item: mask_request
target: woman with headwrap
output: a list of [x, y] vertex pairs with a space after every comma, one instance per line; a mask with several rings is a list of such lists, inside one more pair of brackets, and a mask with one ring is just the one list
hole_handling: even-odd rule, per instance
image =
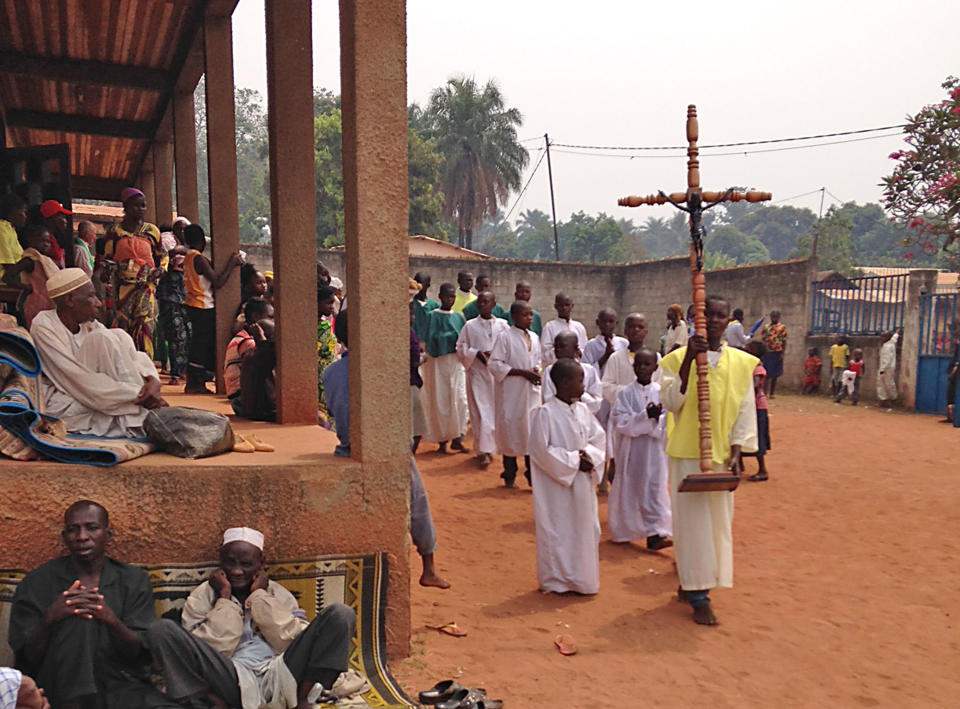
[[146, 200], [142, 191], [129, 186], [120, 193], [125, 215], [121, 221], [110, 226], [105, 236], [104, 260], [105, 266], [100, 275], [106, 285], [104, 303], [106, 320], [110, 326], [121, 328], [131, 335], [137, 348], [153, 358], [153, 334], [157, 312], [155, 289], [166, 255], [163, 251], [159, 229], [155, 225], [145, 222]]
[[688, 332], [687, 325], [683, 318], [683, 308], [678, 304], [673, 304], [668, 308], [667, 315], [668, 323], [664, 341], [662, 354], [665, 356], [675, 349], [685, 346], [688, 340]]

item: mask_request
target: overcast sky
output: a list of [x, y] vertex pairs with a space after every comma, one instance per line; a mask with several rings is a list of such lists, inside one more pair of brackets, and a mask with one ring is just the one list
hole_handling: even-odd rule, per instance
[[[408, 0], [408, 102], [426, 103], [431, 91], [457, 73], [498, 82], [509, 106], [518, 108], [525, 118], [519, 136], [531, 153], [525, 181], [539, 159], [545, 131], [554, 143], [637, 146], [685, 144], [684, 127], [687, 103], [699, 106], [701, 144], [781, 138], [895, 125], [925, 104], [943, 99], [942, 80], [960, 71], [960, 2], [946, 0], [736, 3], [690, 1], [681, 3], [598, 0], [589, 3], [486, 0], [482, 3], [444, 0]], [[707, 149], [701, 153], [701, 183], [706, 190], [742, 185], [773, 191], [775, 201], [827, 187], [827, 201], [879, 201], [879, 179], [893, 167], [887, 156], [903, 144], [898, 136], [807, 149], [711, 157]], [[580, 210], [631, 218], [638, 223], [651, 214], [667, 215], [668, 208], [618, 208], [618, 196], [685, 189], [685, 156], [635, 158], [572, 154], [551, 148], [558, 219]], [[266, 92], [263, 0], [240, 0], [234, 15], [235, 84]], [[338, 2], [325, 0], [313, 2], [314, 84], [339, 93]], [[542, 164], [512, 218], [523, 209], [550, 209], [546, 162]], [[820, 193], [779, 203], [818, 209]]]

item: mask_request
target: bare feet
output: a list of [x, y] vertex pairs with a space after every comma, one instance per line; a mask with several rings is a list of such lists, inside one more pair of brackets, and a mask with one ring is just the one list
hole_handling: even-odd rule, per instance
[[435, 573], [428, 575], [424, 572], [419, 579], [419, 585], [426, 587], [434, 587], [442, 589], [449, 589], [451, 585], [450, 583]]
[[693, 615], [694, 622], [698, 624], [712, 626], [718, 624], [718, 620], [712, 610], [710, 605], [708, 604], [694, 608]]

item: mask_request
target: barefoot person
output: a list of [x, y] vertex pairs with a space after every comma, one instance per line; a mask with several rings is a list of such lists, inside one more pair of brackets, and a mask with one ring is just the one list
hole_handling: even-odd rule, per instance
[[167, 696], [183, 704], [191, 700], [207, 700], [217, 707], [269, 708], [292, 707], [303, 709], [314, 706], [306, 698], [316, 682], [328, 690], [347, 667], [355, 628], [355, 611], [340, 602], [328, 606], [309, 622], [291, 592], [268, 577], [265, 566], [263, 533], [241, 526], [225, 530], [219, 552], [219, 566], [189, 596], [183, 609], [181, 624], [165, 619], [151, 624], [148, 633], [150, 647], [164, 671]]
[[422, 395], [428, 427], [427, 440], [438, 443], [438, 452], [446, 454], [448, 441], [453, 451], [466, 452], [462, 439], [467, 430], [468, 418], [465, 372], [457, 353], [457, 341], [465, 322], [461, 314], [452, 310], [456, 296], [453, 284], [445, 283], [440, 286], [440, 307], [430, 312], [425, 335], [422, 339], [427, 357], [422, 369], [423, 384]]
[[721, 339], [729, 320], [729, 302], [717, 296], [708, 296], [706, 303], [707, 337], [695, 335], [686, 347], [674, 351], [661, 360], [661, 401], [674, 418], [674, 424], [668, 435], [667, 449], [672, 505], [672, 520], [681, 598], [693, 606], [695, 623], [714, 625], [718, 622], [711, 608], [709, 590], [718, 587], [733, 587], [732, 523], [734, 500], [732, 491], [679, 492], [680, 483], [688, 474], [699, 473], [699, 425], [696, 370], [693, 366], [697, 352], [705, 352], [707, 356], [714, 472], [741, 472], [740, 451], [756, 451], [757, 436], [753, 372], [759, 360], [747, 353], [724, 344]]
[[473, 305], [477, 306], [478, 316], [468, 321], [460, 332], [456, 347], [461, 362], [466, 371], [466, 386], [469, 412], [478, 464], [483, 468], [488, 467], [497, 451], [495, 436], [495, 381], [488, 367], [489, 357], [499, 336], [510, 328], [506, 321], [492, 315], [496, 302], [494, 295], [488, 291], [481, 291]]
[[593, 594], [599, 591], [599, 552], [600, 528], [594, 486], [602, 475], [605, 452], [604, 432], [594, 416], [579, 399], [583, 392], [583, 369], [575, 360], [563, 358], [551, 367], [551, 376], [557, 395], [532, 412], [529, 438], [537, 548], [537, 572], [540, 590], [547, 592]]
[[64, 514], [64, 526], [61, 536], [68, 553], [28, 573], [15, 590], [10, 618], [9, 641], [16, 656], [18, 668], [34, 677], [57, 709], [85, 709], [89, 707], [128, 707], [132, 709], [177, 709], [178, 705], [157, 692], [149, 682], [150, 657], [142, 638], [155, 618], [153, 595], [147, 574], [141, 569], [107, 557], [106, 548], [115, 536], [106, 509], [97, 503], [83, 499], [71, 505]]
[[43, 388], [47, 414], [62, 419], [70, 433], [117, 437], [143, 437], [142, 425], [148, 410], [166, 406], [155, 366], [148, 355], [135, 349], [133, 340], [127, 332], [118, 328], [107, 328], [95, 319], [101, 304], [90, 280], [81, 269], [69, 268], [56, 273], [47, 282], [47, 291], [57, 310], [42, 311], [35, 316], [30, 332], [41, 358], [43, 373]]
[[642, 347], [634, 355], [635, 382], [619, 391], [611, 415], [611, 426], [617, 433], [617, 448], [615, 452], [618, 472], [611, 486], [608, 509], [611, 540], [618, 543], [645, 540], [648, 549], [657, 550], [672, 546], [672, 542], [669, 538], [672, 532], [667, 463], [664, 447], [665, 442], [666, 414], [660, 400], [660, 384], [651, 380], [657, 366], [657, 353]]

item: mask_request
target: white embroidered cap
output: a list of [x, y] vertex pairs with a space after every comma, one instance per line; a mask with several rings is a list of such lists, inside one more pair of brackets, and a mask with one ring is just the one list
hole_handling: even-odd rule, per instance
[[254, 546], [263, 551], [264, 547], [264, 536], [260, 531], [246, 527], [236, 527], [225, 530], [223, 537], [223, 545], [238, 541], [246, 542]]

